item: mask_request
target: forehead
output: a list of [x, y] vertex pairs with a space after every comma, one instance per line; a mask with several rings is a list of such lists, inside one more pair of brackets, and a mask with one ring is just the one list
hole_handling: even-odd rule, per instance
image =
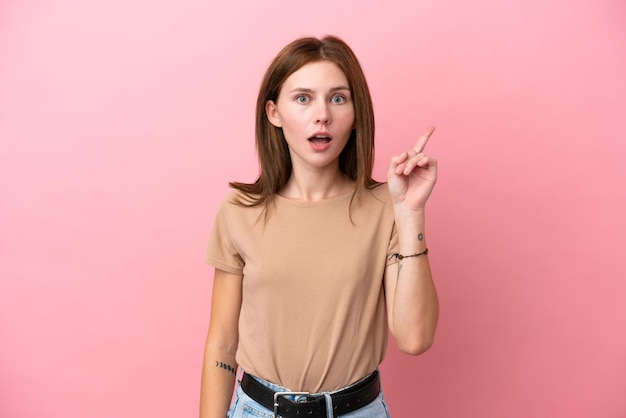
[[317, 61], [305, 65], [290, 75], [283, 84], [284, 89], [288, 91], [292, 89], [297, 89], [299, 88], [317, 90], [330, 89], [340, 87], [348, 87], [348, 82], [346, 77], [342, 70], [334, 63], [330, 61]]

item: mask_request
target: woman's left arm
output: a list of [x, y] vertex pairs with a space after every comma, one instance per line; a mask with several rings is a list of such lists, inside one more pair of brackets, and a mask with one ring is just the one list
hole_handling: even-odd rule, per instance
[[424, 153], [424, 149], [429, 138], [434, 131], [434, 126], [420, 137], [412, 149], [392, 158], [388, 172], [388, 185], [393, 205], [399, 247], [398, 262], [390, 265], [386, 269], [384, 282], [388, 316], [390, 330], [398, 346], [403, 352], [414, 355], [420, 354], [429, 349], [433, 342], [438, 319], [438, 298], [432, 278], [427, 252], [425, 225], [425, 204], [433, 189], [437, 176], [437, 161]]

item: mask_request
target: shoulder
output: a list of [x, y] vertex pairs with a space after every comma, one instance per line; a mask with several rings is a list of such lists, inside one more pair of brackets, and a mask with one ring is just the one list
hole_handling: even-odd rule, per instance
[[239, 190], [234, 189], [229, 191], [222, 199], [218, 207], [217, 214], [217, 218], [232, 225], [239, 224], [245, 225], [248, 227], [256, 222], [264, 211], [265, 207], [265, 203], [255, 204], [253, 197]]
[[251, 195], [237, 189], [231, 189], [222, 199], [220, 203], [220, 208], [232, 207], [247, 208], [252, 208], [263, 205], [254, 204], [258, 199], [255, 195]]
[[391, 204], [391, 198], [387, 184], [388, 183], [380, 183], [375, 185], [371, 188], [367, 188], [362, 191], [362, 195], [365, 197], [365, 202], [372, 201], [377, 201], [385, 205]]
[[386, 183], [381, 183], [368, 188], [362, 188], [355, 198], [353, 204], [354, 213], [360, 212], [360, 216], [370, 219], [393, 217], [393, 207], [391, 197]]

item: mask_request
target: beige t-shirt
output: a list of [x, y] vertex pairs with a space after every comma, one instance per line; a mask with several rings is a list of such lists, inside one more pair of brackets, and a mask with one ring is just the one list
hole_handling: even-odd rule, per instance
[[388, 334], [383, 284], [385, 267], [396, 260], [389, 257], [397, 250], [397, 239], [391, 202], [387, 186], [383, 184], [371, 190], [363, 190], [361, 203], [355, 200], [352, 207], [352, 223], [349, 216], [351, 193], [313, 203], [290, 200], [277, 195], [270, 207], [267, 220], [261, 215], [262, 207], [241, 207], [232, 202], [239, 192], [233, 191], [221, 203], [211, 232], [206, 259], [208, 264], [230, 273], [243, 274], [242, 304], [239, 322], [239, 343], [236, 355], [236, 362], [247, 372], [292, 390], [315, 392], [335, 390], [353, 383], [375, 370], [384, 358]]

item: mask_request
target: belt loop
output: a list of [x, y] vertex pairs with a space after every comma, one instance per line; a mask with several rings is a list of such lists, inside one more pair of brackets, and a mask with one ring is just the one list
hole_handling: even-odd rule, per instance
[[324, 395], [326, 402], [326, 409], [327, 407], [326, 413], [326, 417], [329, 418], [334, 418], [334, 409], [331, 394], [325, 391]]

